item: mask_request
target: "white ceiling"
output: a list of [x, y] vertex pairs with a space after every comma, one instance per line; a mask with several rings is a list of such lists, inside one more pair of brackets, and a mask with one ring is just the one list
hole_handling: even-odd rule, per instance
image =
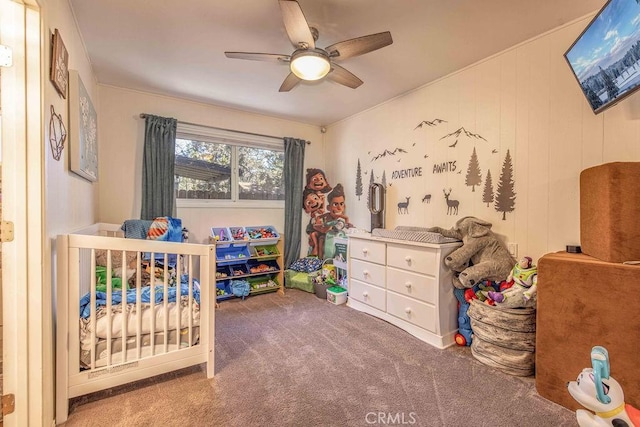
[[290, 92], [279, 93], [278, 89], [288, 73], [288, 65], [226, 58], [223, 51], [235, 51], [291, 54], [293, 49], [284, 29], [277, 0], [161, 0], [156, 2], [124, 0], [70, 0], [95, 73], [99, 83], [177, 97], [285, 118], [317, 125], [328, 125], [430, 82], [530, 38], [599, 9], [604, 0], [299, 0], [309, 25], [318, 28], [320, 35], [316, 45], [325, 47], [339, 41], [390, 30], [394, 41], [392, 45], [364, 55], [336, 62], [362, 79], [365, 84], [354, 90], [329, 81], [302, 83]]

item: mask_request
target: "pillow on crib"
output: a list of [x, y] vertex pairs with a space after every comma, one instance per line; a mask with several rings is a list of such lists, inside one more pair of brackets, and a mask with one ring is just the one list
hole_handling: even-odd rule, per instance
[[292, 263], [289, 269], [301, 272], [305, 272], [310, 273], [322, 269], [323, 260], [313, 257], [302, 258], [297, 260]]
[[182, 224], [180, 219], [169, 217], [159, 217], [154, 219], [150, 226], [146, 237], [150, 240], [156, 240], [178, 242], [182, 242]]

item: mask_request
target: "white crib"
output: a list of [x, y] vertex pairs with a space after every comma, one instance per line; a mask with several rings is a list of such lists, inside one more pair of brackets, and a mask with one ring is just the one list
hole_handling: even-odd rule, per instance
[[[57, 258], [56, 417], [56, 424], [64, 423], [68, 418], [69, 399], [75, 397], [201, 363], [207, 363], [207, 378], [214, 376], [214, 316], [215, 293], [210, 290], [215, 286], [215, 246], [149, 240], [125, 239], [119, 225], [107, 224], [96, 224], [76, 233], [58, 236], [56, 248]], [[104, 282], [97, 283], [98, 262], [106, 264], [100, 269], [107, 272]], [[119, 281], [124, 288], [130, 286], [124, 293], [115, 287]], [[150, 280], [151, 286], [145, 286], [144, 280]], [[97, 292], [99, 286], [104, 287], [104, 292]], [[131, 285], [125, 280], [131, 275]], [[143, 265], [147, 265], [147, 279]], [[83, 306], [79, 303], [84, 295]]]

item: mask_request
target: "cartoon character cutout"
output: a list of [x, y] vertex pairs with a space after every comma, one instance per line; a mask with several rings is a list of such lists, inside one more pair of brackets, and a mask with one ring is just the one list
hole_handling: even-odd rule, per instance
[[337, 184], [328, 197], [329, 202], [328, 205], [328, 213], [323, 214], [325, 227], [328, 227], [325, 232], [333, 228], [335, 230], [340, 230], [353, 226], [349, 223], [349, 219], [345, 212], [346, 211], [345, 196], [342, 184]]
[[307, 226], [306, 231], [309, 236], [309, 255], [318, 256], [318, 249], [320, 246], [321, 240], [323, 241], [323, 233], [321, 233], [315, 229], [318, 217], [322, 215], [325, 212], [324, 197], [321, 193], [317, 193], [314, 189], [305, 188], [303, 191], [303, 208], [306, 213], [310, 215], [311, 219]]
[[333, 189], [328, 182], [325, 173], [321, 169], [313, 168], [308, 168], [306, 176], [306, 186], [305, 188], [316, 191], [318, 193], [327, 193]]
[[318, 223], [319, 219], [325, 212], [325, 194], [333, 189], [330, 185], [323, 170], [316, 168], [308, 168], [306, 174], [306, 184], [303, 193], [303, 210], [312, 217], [307, 227], [306, 231], [309, 236], [309, 255], [322, 257], [322, 248], [324, 244], [324, 236], [325, 232], [321, 231], [323, 227]]
[[333, 257], [335, 249], [334, 244], [334, 237], [343, 236], [345, 228], [349, 228], [353, 226], [349, 221], [349, 219], [345, 212], [346, 208], [344, 190], [342, 184], [337, 184], [328, 197], [329, 202], [328, 207], [329, 211], [316, 218], [314, 230], [323, 235], [323, 245], [320, 246], [323, 257], [328, 258]]

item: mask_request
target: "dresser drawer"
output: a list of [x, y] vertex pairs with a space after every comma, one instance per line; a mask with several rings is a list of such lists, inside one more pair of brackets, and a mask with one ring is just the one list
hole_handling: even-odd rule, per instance
[[391, 267], [387, 267], [387, 278], [386, 285], [387, 289], [417, 299], [434, 304], [437, 302], [437, 283], [435, 277], [398, 269]]
[[420, 248], [393, 244], [387, 244], [387, 265], [398, 268], [425, 274], [435, 275], [438, 267], [436, 257], [436, 250], [431, 248], [421, 247]]
[[436, 332], [436, 311], [434, 306], [390, 291], [387, 294], [387, 313], [411, 323], [417, 326], [428, 330], [432, 332]]
[[352, 258], [364, 260], [380, 264], [385, 264], [386, 253], [385, 252], [385, 243], [376, 241], [350, 238], [349, 241], [349, 251]]
[[361, 282], [357, 280], [350, 280], [349, 287], [349, 297], [380, 310], [385, 311], [385, 300], [386, 293], [384, 289]]
[[354, 259], [352, 259], [350, 265], [349, 276], [354, 279], [381, 287], [381, 288], [385, 288], [385, 272], [386, 274], [385, 266], [381, 265]]

